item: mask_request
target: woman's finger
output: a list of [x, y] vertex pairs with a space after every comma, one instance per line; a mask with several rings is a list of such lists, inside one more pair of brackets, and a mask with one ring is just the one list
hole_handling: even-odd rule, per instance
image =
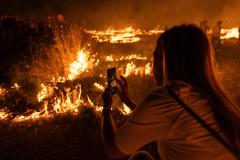
[[129, 86], [128, 85], [126, 78], [121, 75], [120, 76], [121, 80], [125, 86]]
[[116, 77], [115, 78], [117, 82], [120, 86], [122, 88], [124, 86], [122, 81]]

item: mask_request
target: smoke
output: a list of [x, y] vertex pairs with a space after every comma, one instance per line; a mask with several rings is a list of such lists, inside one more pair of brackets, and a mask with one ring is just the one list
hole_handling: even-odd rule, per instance
[[162, 26], [171, 25], [179, 23], [187, 23], [192, 22], [197, 24], [202, 20], [206, 19], [213, 25], [218, 20], [222, 20], [225, 25], [238, 25], [240, 22], [238, 15], [240, 15], [240, 11], [239, 10], [240, 4], [239, 0], [191, 0], [120, 0], [70, 0], [66, 1], [62, 0], [40, 0], [36, 1], [28, 0], [2, 0], [1, 2], [0, 13], [8, 13], [20, 15], [28, 15], [40, 17], [62, 13], [64, 14], [67, 20], [76, 22], [87, 26], [88, 27], [95, 28], [107, 26], [120, 27], [130, 26], [128, 25], [143, 27], [152, 27], [158, 25]]

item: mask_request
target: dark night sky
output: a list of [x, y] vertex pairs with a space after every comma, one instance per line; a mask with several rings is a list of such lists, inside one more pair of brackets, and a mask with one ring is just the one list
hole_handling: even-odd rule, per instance
[[107, 26], [113, 26], [120, 27], [132, 25], [147, 27], [154, 26], [158, 24], [162, 25], [189, 22], [198, 22], [203, 19], [207, 19], [212, 23], [221, 18], [225, 23], [225, 25], [236, 25], [240, 24], [240, 0], [1, 0], [0, 10], [0, 14], [7, 13], [13, 15], [28, 16], [41, 18], [59, 13], [63, 13], [67, 19], [78, 23], [82, 23], [92, 27]]

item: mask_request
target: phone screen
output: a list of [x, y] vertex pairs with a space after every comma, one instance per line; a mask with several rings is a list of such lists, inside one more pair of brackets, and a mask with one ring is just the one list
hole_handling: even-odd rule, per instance
[[116, 68], [114, 67], [115, 68], [111, 68], [107, 70], [107, 73], [108, 85], [111, 89], [112, 94], [113, 93], [116, 93], [116, 89], [114, 87], [117, 85], [115, 77], [116, 77]]

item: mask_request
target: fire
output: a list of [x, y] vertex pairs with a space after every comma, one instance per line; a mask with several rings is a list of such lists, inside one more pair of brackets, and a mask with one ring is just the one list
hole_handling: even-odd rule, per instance
[[5, 111], [1, 110], [0, 113], [0, 120], [6, 119], [8, 116], [8, 115]]
[[[21, 122], [31, 120], [35, 120], [53, 117], [58, 114], [70, 113], [74, 115], [79, 114], [84, 106], [90, 107], [97, 112], [101, 112], [103, 108], [97, 100], [99, 99], [100, 93], [104, 91], [104, 80], [106, 83], [106, 69], [113, 66], [118, 68], [118, 72], [122, 73], [123, 76], [128, 77], [133, 75], [143, 77], [152, 75], [152, 65], [150, 61], [150, 58], [139, 54], [130, 54], [123, 56], [112, 54], [102, 58], [99, 54], [94, 54], [89, 50], [81, 46], [77, 37], [74, 41], [78, 45], [73, 45], [73, 49], [71, 51], [71, 47], [63, 48], [67, 45], [61, 45], [61, 51], [64, 52], [63, 57], [64, 61], [64, 73], [59, 77], [57, 73], [54, 77], [49, 76], [49, 80], [45, 80], [40, 83], [40, 89], [37, 95], [38, 105], [37, 103], [38, 108], [34, 111], [30, 109], [23, 113], [14, 117], [8, 110], [4, 110], [8, 106], [1, 106], [0, 111], [0, 120], [10, 119], [15, 122]], [[134, 29], [132, 26], [121, 30], [109, 29], [102, 31], [98, 31], [94, 30], [85, 32], [89, 33], [97, 42], [120, 43], [134, 43], [140, 41], [143, 36], [149, 35], [149, 36], [161, 34], [164, 30], [157, 27], [155, 29], [146, 31], [141, 29]], [[22, 87], [17, 83], [15, 83], [8, 88], [4, 86], [0, 86], [0, 100], [2, 100], [12, 92], [21, 92]], [[238, 28], [234, 28], [230, 29], [223, 29], [221, 39], [239, 38], [239, 33]], [[124, 104], [117, 107], [123, 115], [129, 115], [132, 111]], [[96, 99], [92, 93], [84, 93], [87, 88], [99, 95]], [[72, 54], [68, 57], [67, 53], [64, 57], [65, 51]], [[91, 47], [90, 43], [87, 47]], [[90, 78], [85, 80], [85, 77]], [[81, 81], [83, 79], [86, 81]]]
[[66, 79], [65, 77], [58, 77], [57, 80], [54, 76], [51, 80], [52, 83], [58, 83], [56, 82], [63, 83], [67, 80]]
[[123, 103], [123, 107], [121, 109], [120, 107], [120, 112], [121, 110], [122, 114], [127, 115], [131, 114], [132, 111], [131, 110], [128, 106]]
[[70, 88], [65, 89], [66, 93], [66, 95], [65, 97], [62, 93], [61, 96], [56, 98], [53, 107], [55, 112], [58, 113], [63, 113], [67, 112], [78, 113], [79, 109], [79, 107], [83, 102], [83, 100], [81, 98], [81, 85], [77, 85], [72, 92], [70, 89]]
[[45, 101], [43, 110], [39, 111], [36, 111], [29, 115], [22, 115], [18, 116], [13, 119], [14, 122], [21, 122], [29, 120], [35, 120], [40, 118], [44, 118], [42, 117], [46, 118], [54, 115], [49, 115], [48, 112], [48, 103], [46, 102]]
[[158, 28], [160, 27], [156, 27], [155, 29], [147, 31], [139, 29], [135, 29], [132, 27], [128, 27], [120, 30], [116, 30], [112, 28], [108, 28], [107, 30], [103, 31], [90, 30], [86, 30], [86, 32], [91, 34], [93, 38], [97, 40], [99, 42], [119, 43], [133, 43], [137, 42], [141, 40], [140, 36], [149, 35], [157, 35], [165, 31]]
[[97, 89], [100, 91], [104, 91], [104, 86], [96, 82], [95, 81], [94, 85], [96, 88]]
[[[94, 39], [99, 42], [119, 43], [133, 43], [138, 42], [140, 41], [142, 36], [148, 36], [159, 35], [165, 31], [158, 26], [153, 29], [149, 30], [135, 29], [133, 27], [129, 27], [119, 30], [114, 29], [112, 28], [108, 28], [108, 29], [104, 31], [90, 30], [84, 30], [88, 33], [91, 34]], [[239, 38], [239, 32], [237, 27], [233, 28], [227, 29], [222, 29], [221, 34], [224, 36], [221, 36], [221, 40], [222, 39]], [[211, 35], [212, 34], [212, 30], [210, 28], [207, 33]]]
[[5, 95], [6, 91], [6, 89], [4, 89], [1, 85], [0, 88], [0, 97]]
[[41, 84], [41, 89], [37, 96], [39, 102], [40, 102], [47, 97], [51, 96], [53, 93], [53, 88], [45, 85], [42, 83]]
[[138, 37], [136, 37], [134, 33], [122, 33], [124, 34], [120, 34], [112, 36], [111, 35], [110, 42], [111, 43], [132, 43], [137, 42], [141, 39]]
[[161, 27], [159, 26], [156, 27], [148, 32], [147, 35], [158, 35], [164, 32], [164, 30], [159, 28]]
[[135, 35], [140, 32], [138, 31], [140, 30], [136, 30], [131, 27], [126, 28], [121, 30], [115, 30], [111, 28], [110, 28], [105, 31], [95, 31], [97, 30], [90, 31], [86, 31], [91, 34], [92, 34], [92, 37], [96, 39], [98, 42], [102, 42], [119, 43], [132, 43], [136, 42], [140, 40], [140, 38]]
[[[63, 77], [54, 78], [48, 83], [40, 83], [40, 90], [37, 96], [40, 106], [38, 110], [31, 112], [29, 111], [21, 115], [16, 116], [11, 120], [14, 122], [21, 122], [31, 120], [35, 120], [43, 118], [50, 118], [57, 114], [62, 114], [68, 112], [74, 114], [78, 114], [83, 106], [90, 106], [98, 112], [102, 111], [103, 107], [95, 104], [88, 95], [87, 99], [83, 98], [82, 93], [82, 85], [80, 84], [75, 85], [75, 87], [63, 87], [63, 89], [59, 89], [58, 85], [62, 85], [68, 80], [74, 81], [75, 78], [82, 73], [88, 72], [90, 69], [94, 69], [96, 66], [96, 61], [99, 62], [99, 59], [95, 60], [96, 57], [90, 58], [90, 53], [83, 50], [78, 52], [77, 57], [75, 61], [69, 65], [69, 74], [67, 78]], [[109, 61], [122, 62], [129, 61], [133, 61], [126, 64], [126, 70], [124, 76], [136, 75], [140, 75], [142, 76], [151, 74], [151, 66], [149, 62], [144, 66], [140, 66], [140, 67], [133, 63], [134, 60], [146, 61], [148, 57], [144, 57], [139, 55], [133, 55], [117, 57], [111, 55], [104, 60]], [[11, 114], [4, 110], [0, 110], [0, 119], [3, 120], [11, 116]], [[104, 86], [98, 82], [94, 82], [93, 85], [98, 91], [104, 91]], [[128, 107], [124, 105], [123, 108], [119, 108], [124, 115], [128, 115], [131, 111]], [[21, 88], [16, 82], [11, 88], [14, 90], [20, 90]], [[4, 97], [4, 95], [7, 91], [2, 87], [0, 87], [0, 95]], [[99, 73], [99, 77], [105, 78], [101, 73]]]
[[114, 62], [121, 61], [136, 60], [147, 60], [147, 57], [145, 57], [138, 55], [135, 54], [127, 56], [122, 56], [118, 58], [117, 57], [115, 58], [112, 56], [114, 55], [106, 56], [106, 61], [112, 62], [116, 61]]
[[127, 77], [131, 75], [140, 75], [142, 77], [146, 75], [151, 75], [152, 71], [152, 68], [150, 63], [148, 63], [144, 66], [140, 67], [136, 67], [138, 66], [132, 62], [131, 62], [127, 64], [123, 76]]
[[70, 65], [68, 77], [69, 80], [73, 80], [74, 79], [80, 74], [84, 72], [88, 72], [93, 66], [93, 64], [95, 60], [90, 58], [90, 53], [88, 51], [80, 50], [77, 55], [77, 59], [71, 64]]
[[13, 86], [11, 86], [12, 89], [19, 90], [20, 86], [16, 83], [14, 83]]
[[[42, 118], [50, 118], [56, 114], [60, 114], [68, 112], [75, 114], [78, 113], [81, 106], [87, 106], [91, 101], [91, 106], [94, 106], [93, 102], [88, 98], [88, 100], [84, 100], [81, 95], [82, 93], [80, 84], [77, 84], [74, 88], [70, 87], [63, 87], [60, 91], [57, 84], [61, 85], [65, 83], [67, 79], [72, 80], [76, 78], [80, 74], [84, 72], [88, 72], [91, 68], [97, 64], [94, 59], [94, 57], [90, 59], [90, 53], [84, 50], [80, 50], [77, 55], [77, 57], [75, 61], [69, 65], [69, 74], [67, 78], [64, 77], [52, 78], [51, 82], [46, 84], [42, 83], [40, 85], [40, 90], [37, 96], [38, 101], [41, 105], [37, 111], [31, 112], [29, 111], [22, 115], [15, 116], [12, 120], [15, 122], [20, 122], [30, 120], [34, 120]], [[11, 114], [4, 110], [0, 110], [0, 119], [6, 119], [7, 117], [11, 117]], [[7, 92], [7, 90], [0, 86], [0, 95], [4, 97]], [[18, 91], [21, 89], [17, 83], [13, 83], [15, 84], [10, 89]], [[59, 92], [56, 95], [55, 91]], [[98, 87], [102, 87], [99, 84]]]
[[132, 62], [130, 63], [128, 63], [126, 67], [126, 72], [125, 70], [124, 76], [127, 77], [132, 74], [136, 74], [140, 71], [135, 69], [137, 68], [136, 65]]
[[[77, 85], [74, 89], [67, 88], [65, 89], [66, 93], [66, 95], [62, 95], [64, 94], [62, 93], [57, 97], [54, 98], [52, 102], [43, 100], [44, 104], [43, 102], [42, 108], [40, 111], [36, 111], [32, 113], [29, 115], [21, 115], [14, 118], [13, 121], [18, 122], [20, 122], [28, 120], [35, 120], [41, 118], [48, 118], [52, 117], [56, 114], [60, 114], [68, 112], [75, 114], [79, 112], [79, 107], [86, 104], [82, 98], [81, 100], [81, 85]], [[7, 113], [1, 112], [0, 113], [0, 118], [4, 116], [6, 116], [3, 118], [5, 118], [10, 115], [5, 114]], [[48, 87], [43, 87], [45, 88], [44, 90]], [[53, 110], [50, 109], [52, 108]]]
[[111, 56], [106, 56], [106, 61], [110, 61], [111, 62], [116, 60], [113, 59], [113, 55], [109, 55]]
[[124, 112], [128, 115], [132, 112], [130, 108], [124, 104], [123, 103], [123, 108]]
[[[39, 91], [36, 97], [38, 101], [36, 110], [31, 109], [27, 109], [27, 111], [16, 116], [6, 110], [7, 106], [1, 106], [0, 111], [0, 120], [10, 119], [14, 122], [20, 122], [50, 118], [59, 114], [70, 113], [74, 115], [79, 114], [84, 106], [90, 107], [97, 112], [101, 112], [103, 108], [98, 101], [99, 97], [95, 99], [91, 94], [85, 93], [86, 88], [94, 89], [93, 91], [100, 95], [99, 92], [103, 92], [105, 87], [102, 82], [106, 81], [105, 70], [113, 65], [117, 67], [118, 71], [122, 71], [123, 76], [127, 77], [132, 75], [141, 76], [150, 76], [152, 73], [152, 68], [148, 57], [137, 54], [130, 54], [126, 56], [109, 55], [103, 58], [97, 54], [93, 54], [90, 50], [83, 48], [78, 49], [80, 45], [75, 46], [73, 50], [67, 49], [67, 53], [71, 52], [71, 56], [63, 56], [64, 60], [64, 69], [65, 73], [60, 76], [54, 75], [55, 77], [49, 76], [49, 79], [41, 82], [39, 87]], [[94, 36], [98, 36], [99, 39], [102, 36], [107, 38], [107, 42], [114, 43], [132, 43], [140, 40], [140, 36], [150, 34], [158, 34], [162, 31], [156, 29], [148, 32], [130, 27], [120, 30], [115, 30], [111, 29], [102, 32], [94, 31], [88, 32]], [[5, 96], [12, 92], [21, 92], [22, 87], [18, 83], [14, 83], [11, 88], [0, 87], [0, 99], [4, 100]], [[118, 107], [117, 108], [125, 115], [131, 114], [131, 110], [125, 105]], [[91, 81], [85, 80], [85, 76], [91, 79]], [[61, 47], [61, 51], [65, 52]], [[89, 43], [88, 46], [92, 46]], [[85, 81], [81, 81], [83, 78]]]
[[145, 66], [145, 75], [151, 75], [152, 71], [152, 65], [149, 63], [148, 62]]
[[236, 26], [235, 28], [227, 29], [222, 29], [221, 31], [221, 35], [222, 33], [221, 39], [226, 39], [237, 38], [238, 40], [239, 36], [239, 30]]

